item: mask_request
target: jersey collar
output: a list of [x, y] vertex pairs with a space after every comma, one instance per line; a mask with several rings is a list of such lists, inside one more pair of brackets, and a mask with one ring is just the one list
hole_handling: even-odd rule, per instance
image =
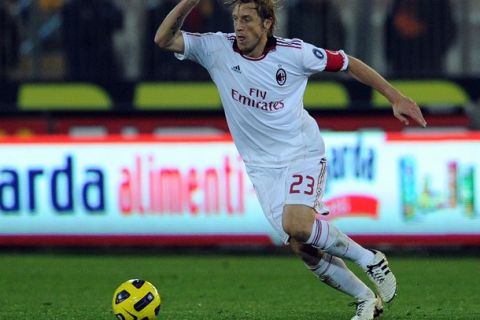
[[238, 47], [236, 36], [233, 45], [233, 50], [238, 53], [244, 58], [250, 60], [255, 60], [253, 61], [261, 60], [266, 57], [266, 56], [270, 51], [274, 51], [276, 48], [277, 44], [277, 40], [274, 36], [270, 36], [267, 41], [266, 45], [263, 52], [261, 56], [257, 58], [252, 58], [244, 55]]

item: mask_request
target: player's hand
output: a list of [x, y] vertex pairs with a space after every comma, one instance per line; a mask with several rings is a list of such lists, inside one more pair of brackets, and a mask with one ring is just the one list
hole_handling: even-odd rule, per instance
[[414, 120], [423, 127], [427, 127], [427, 123], [425, 120], [419, 107], [416, 102], [411, 99], [403, 96], [401, 100], [393, 104], [394, 116], [398, 119], [405, 125], [409, 126], [409, 118]]

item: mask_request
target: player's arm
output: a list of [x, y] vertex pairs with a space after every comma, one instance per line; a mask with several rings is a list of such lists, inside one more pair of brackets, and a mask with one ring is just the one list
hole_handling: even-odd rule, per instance
[[154, 41], [160, 48], [178, 53], [184, 53], [185, 46], [182, 34], [181, 34], [180, 30], [186, 18], [194, 7], [198, 4], [200, 0], [181, 0], [172, 10], [163, 21], [160, 25], [155, 35]]
[[380, 74], [360, 60], [349, 55], [349, 67], [348, 72], [352, 77], [361, 82], [372, 87], [386, 97], [393, 107], [394, 116], [406, 125], [409, 125], [408, 116], [425, 128], [427, 124], [418, 105], [411, 99], [403, 95], [395, 88], [383, 77]]

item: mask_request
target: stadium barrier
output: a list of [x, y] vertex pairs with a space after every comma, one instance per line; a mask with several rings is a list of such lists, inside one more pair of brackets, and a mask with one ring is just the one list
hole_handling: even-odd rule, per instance
[[113, 105], [112, 100], [107, 92], [98, 85], [86, 83], [39, 83], [33, 84], [23, 84], [19, 87], [17, 104], [19, 109], [24, 111], [41, 110], [66, 110], [70, 111], [77, 110], [111, 110]]
[[[428, 81], [422, 80], [398, 81], [392, 81], [393, 85], [406, 95], [410, 97], [420, 105], [432, 108], [443, 107], [452, 107], [465, 106], [470, 102], [470, 98], [464, 89], [459, 85], [450, 81], [440, 80], [432, 80]], [[377, 108], [390, 108], [391, 106], [386, 98], [376, 91], [373, 92], [372, 105]]]
[[[0, 89], [0, 105], [10, 106], [9, 111], [15, 110], [20, 111], [40, 110], [45, 111], [114, 110], [134, 110], [180, 111], [184, 110], [211, 111], [220, 111], [221, 105], [217, 90], [212, 82], [147, 82], [97, 83], [77, 83], [73, 82], [53, 83], [38, 82], [40, 83], [10, 83]], [[372, 92], [369, 87], [349, 81], [310, 81], [307, 87], [304, 102], [307, 109], [314, 110], [353, 110], [357, 109], [372, 110], [388, 107], [388, 102], [376, 92]], [[392, 80], [393, 84], [406, 94], [410, 96], [422, 106], [430, 107], [443, 106], [463, 107], [471, 101], [478, 99], [478, 90], [480, 79], [444, 80], [433, 79], [429, 80]]]
[[[82, 132], [105, 135], [112, 134], [151, 134], [168, 127], [190, 127], [203, 131], [207, 129], [228, 132], [217, 90], [211, 82], [200, 83], [128, 82], [109, 83], [43, 82], [15, 83], [8, 82], [0, 86], [0, 113], [3, 121], [0, 130], [0, 136], [7, 135], [27, 136], [37, 134], [68, 134]], [[385, 100], [366, 86], [354, 81], [327, 81], [310, 81], [304, 99], [305, 107], [318, 120], [322, 130], [348, 131], [366, 128], [374, 128], [386, 131], [399, 131], [403, 128], [392, 115]], [[472, 79], [461, 79], [457, 80], [394, 80], [393, 83], [406, 93], [416, 99], [424, 109], [430, 128], [479, 128], [475, 116], [477, 107], [475, 102], [479, 99], [478, 85], [480, 80]]]

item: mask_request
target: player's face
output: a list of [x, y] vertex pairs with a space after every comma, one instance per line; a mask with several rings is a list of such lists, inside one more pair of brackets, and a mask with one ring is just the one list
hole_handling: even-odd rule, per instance
[[268, 19], [262, 20], [257, 12], [255, 3], [240, 3], [234, 7], [232, 16], [233, 16], [234, 29], [236, 34], [238, 47], [242, 52], [245, 55], [252, 57], [258, 57], [262, 55], [268, 39], [268, 31], [272, 22]]

